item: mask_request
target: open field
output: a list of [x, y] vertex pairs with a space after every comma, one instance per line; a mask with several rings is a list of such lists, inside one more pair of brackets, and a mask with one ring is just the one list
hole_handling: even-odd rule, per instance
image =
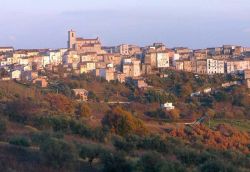
[[[244, 119], [220, 119], [222, 120], [216, 119], [216, 120], [214, 119], [210, 121], [210, 127], [214, 127], [218, 125], [219, 124], [227, 124], [231, 125], [231, 126], [236, 128], [240, 130], [250, 132], [250, 120]], [[209, 125], [208, 121], [206, 124], [207, 125]]]

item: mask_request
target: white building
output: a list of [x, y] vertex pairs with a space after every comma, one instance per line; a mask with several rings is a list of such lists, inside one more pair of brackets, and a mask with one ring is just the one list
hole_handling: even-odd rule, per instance
[[42, 56], [42, 66], [45, 67], [45, 66], [50, 64], [50, 57], [48, 56]]
[[51, 51], [49, 52], [50, 64], [55, 65], [63, 64], [62, 63], [62, 59], [63, 53], [62, 55], [63, 51], [62, 52], [60, 51]]
[[180, 55], [175, 53], [173, 59], [173, 66], [176, 66], [176, 61], [179, 60], [180, 60]]
[[157, 53], [156, 59], [157, 63], [157, 68], [165, 68], [169, 67], [169, 54], [164, 52], [159, 52], [161, 53]]
[[211, 59], [207, 59], [207, 73], [210, 74], [221, 74], [225, 73], [225, 64], [224, 60], [218, 60], [210, 58]]
[[15, 70], [11, 72], [11, 78], [14, 79], [20, 80], [21, 78], [21, 71], [19, 70]]
[[105, 68], [103, 69], [99, 69], [99, 76], [103, 78], [108, 81], [114, 80], [115, 78], [115, 69], [113, 68]]
[[164, 103], [166, 104], [161, 104], [161, 108], [168, 111], [175, 109], [175, 106], [173, 106], [173, 103], [169, 102]]

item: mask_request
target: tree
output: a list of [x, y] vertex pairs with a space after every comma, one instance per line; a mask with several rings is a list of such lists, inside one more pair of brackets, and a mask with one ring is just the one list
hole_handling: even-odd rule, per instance
[[165, 159], [161, 154], [153, 152], [149, 153], [148, 153], [142, 156], [138, 164], [137, 165], [137, 169], [138, 171], [149, 172], [168, 172], [166, 171], [175, 172], [180, 172], [185, 171], [181, 164], [180, 163], [168, 160]]
[[227, 94], [225, 92], [219, 91], [216, 93], [215, 93], [214, 97], [216, 101], [221, 102], [223, 102], [227, 100], [228, 98]]
[[114, 154], [108, 154], [102, 158], [102, 161], [104, 164], [103, 172], [131, 172], [133, 171], [133, 167], [131, 162], [130, 162], [126, 159], [124, 154], [118, 153]]
[[108, 151], [104, 149], [98, 145], [81, 145], [79, 156], [84, 159], [88, 158], [89, 165], [92, 167], [92, 164], [94, 160], [101, 157], [106, 155]]
[[30, 142], [26, 137], [20, 136], [14, 136], [16, 137], [12, 137], [9, 142], [11, 144], [20, 146], [29, 147], [30, 146]]
[[119, 107], [115, 107], [105, 115], [102, 122], [104, 126], [106, 125], [114, 132], [119, 135], [123, 136], [131, 134], [145, 134], [146, 130], [143, 123], [138, 119], [131, 114], [130, 112], [126, 111]]
[[76, 159], [77, 156], [76, 155], [75, 150], [73, 146], [69, 144], [64, 141], [58, 139], [48, 138], [47, 140], [43, 142], [40, 146], [40, 149], [42, 153], [45, 163], [55, 168], [61, 169], [63, 167], [72, 165]]
[[98, 97], [97, 96], [93, 91], [89, 91], [88, 94], [88, 100], [98, 101]]
[[41, 112], [41, 105], [33, 101], [35, 100], [28, 98], [19, 98], [13, 101], [8, 103], [6, 108], [5, 111], [8, 115], [10, 119], [18, 122], [23, 123], [27, 122], [28, 120], [36, 115], [39, 115]]
[[6, 126], [6, 121], [2, 119], [0, 119], [0, 135], [1, 135], [5, 132], [7, 127]]
[[65, 96], [61, 94], [50, 93], [46, 95], [45, 100], [49, 103], [50, 107], [52, 110], [61, 112], [66, 113], [70, 113], [70, 114], [74, 113], [74, 107], [73, 103], [70, 99]]
[[168, 112], [168, 115], [171, 120], [174, 121], [178, 120], [180, 117], [180, 110], [176, 108]]
[[91, 115], [91, 110], [87, 104], [83, 103], [84, 104], [80, 104], [79, 106], [77, 115], [81, 117], [90, 117]]
[[208, 161], [204, 164], [202, 165], [200, 169], [201, 169], [202, 172], [229, 172], [238, 171], [238, 170], [234, 168], [229, 165], [226, 164], [220, 161], [216, 161], [212, 160], [213, 161]]

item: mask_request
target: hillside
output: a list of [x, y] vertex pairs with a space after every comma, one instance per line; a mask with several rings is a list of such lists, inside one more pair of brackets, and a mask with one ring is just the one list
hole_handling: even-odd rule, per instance
[[[250, 105], [248, 96], [249, 90], [242, 86], [235, 86], [225, 89], [218, 86], [227, 81], [227, 77], [219, 76], [217, 80], [202, 76], [198, 80], [191, 74], [170, 72], [167, 78], [161, 78], [156, 75], [148, 76], [147, 81], [152, 87], [148, 90], [140, 90], [131, 84], [122, 84], [114, 82], [109, 83], [93, 76], [74, 77], [51, 82], [49, 88], [43, 89], [18, 83], [12, 81], [0, 83], [0, 170], [5, 171], [86, 171], [108, 171], [122, 171], [126, 172], [133, 171], [244, 171], [250, 170], [250, 150], [249, 109]], [[75, 88], [84, 88], [92, 92], [87, 103], [79, 102], [70, 90]], [[169, 112], [165, 112], [160, 109], [160, 104], [169, 101], [173, 102], [177, 110]], [[202, 94], [196, 97], [190, 97], [191, 93], [209, 87], [217, 88], [209, 94]], [[185, 125], [186, 122], [191, 123], [205, 114], [209, 115], [203, 123], [196, 125]], [[129, 104], [110, 104], [111, 101], [125, 101]]]

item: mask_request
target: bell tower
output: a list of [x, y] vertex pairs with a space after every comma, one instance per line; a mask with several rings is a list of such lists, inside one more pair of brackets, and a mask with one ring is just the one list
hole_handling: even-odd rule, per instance
[[71, 49], [75, 49], [76, 47], [76, 32], [72, 30], [68, 31], [68, 48]]

